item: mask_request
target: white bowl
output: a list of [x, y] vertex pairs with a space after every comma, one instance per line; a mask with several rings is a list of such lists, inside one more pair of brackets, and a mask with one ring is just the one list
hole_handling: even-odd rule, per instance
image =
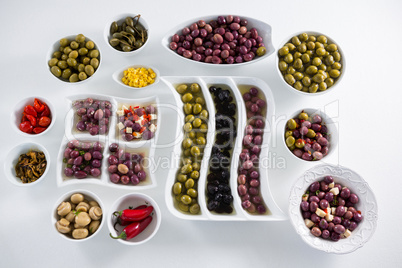
[[96, 42], [92, 39], [86, 36], [85, 35], [86, 41], [93, 41], [95, 45], [94, 49], [97, 49], [99, 52], [99, 64], [93, 75], [84, 80], [72, 83], [67, 80], [66, 80], [61, 77], [57, 77], [52, 74], [49, 67], [48, 62], [51, 59], [54, 52], [59, 51], [60, 45], [59, 41], [63, 38], [67, 38], [69, 41], [73, 41], [77, 35], [78, 34], [74, 35], [70, 35], [59, 39], [52, 45], [48, 51], [46, 58], [46, 67], [51, 75], [53, 77], [59, 81], [66, 83], [77, 84], [81, 84], [88, 81], [89, 80], [95, 76], [101, 66], [102, 60], [102, 54], [100, 49]]
[[323, 94], [327, 93], [331, 91], [339, 84], [343, 77], [346, 69], [345, 55], [343, 51], [342, 50], [341, 46], [330, 37], [328, 35], [313, 31], [302, 31], [293, 34], [282, 41], [282, 43], [278, 46], [278, 50], [291, 40], [292, 37], [297, 36], [303, 33], [307, 33], [308, 35], [312, 35], [316, 36], [325, 35], [330, 43], [333, 43], [337, 45], [339, 53], [341, 54], [341, 61], [342, 69], [341, 74], [333, 86], [324, 91], [319, 91], [319, 90], [315, 93], [304, 92], [302, 91], [297, 90], [286, 82], [284, 78], [284, 77], [279, 69], [279, 57], [277, 52], [276, 57], [276, 69], [281, 79], [280, 79], [286, 87], [287, 88], [293, 92], [294, 92], [300, 95], [309, 96], [319, 96]]
[[[131, 65], [120, 69], [114, 72], [112, 76], [113, 80], [120, 85], [132, 90], [137, 90], [148, 89], [156, 85], [160, 80], [160, 74], [159, 70], [154, 67], [147, 65]], [[148, 85], [144, 87], [139, 88], [135, 87], [132, 87], [125, 84], [122, 81], [124, 71], [128, 69], [128, 68], [132, 68], [137, 69], [135, 68], [140, 68], [142, 67], [148, 70], [150, 68], [153, 70], [156, 75], [154, 82], [154, 83]]]
[[[45, 147], [37, 143], [31, 142], [22, 143], [17, 145], [9, 151], [5, 159], [4, 164], [4, 169], [8, 179], [12, 183], [18, 186], [32, 186], [38, 184], [45, 177], [49, 170], [50, 162], [51, 164], [50, 156], [48, 152]], [[16, 176], [15, 167], [18, 161], [19, 156], [26, 153], [31, 150], [42, 151], [46, 158], [47, 164], [46, 168], [44, 172], [40, 178], [33, 182], [29, 183], [22, 183], [21, 179]]]
[[178, 25], [169, 31], [167, 35], [162, 39], [162, 45], [171, 53], [183, 59], [200, 65], [201, 66], [220, 66], [220, 68], [235, 66], [240, 66], [248, 64], [257, 62], [266, 58], [272, 54], [275, 50], [275, 49], [272, 43], [272, 29], [270, 25], [262, 21], [252, 18], [244, 16], [238, 15], [241, 19], [245, 19], [249, 21], [248, 22], [247, 29], [256, 28], [259, 35], [263, 38], [263, 42], [266, 48], [266, 53], [262, 56], [256, 57], [252, 60], [248, 62], [229, 64], [216, 64], [201, 62], [186, 58], [180, 55], [175, 51], [171, 50], [170, 47], [171, 37], [175, 34], [181, 34], [181, 32], [184, 27], [189, 27], [193, 23], [197, 22], [200, 20], [205, 20], [207, 23], [212, 20], [216, 20], [220, 16], [227, 16], [225, 15], [210, 15], [189, 20]]
[[110, 48], [117, 53], [121, 55], [128, 56], [132, 56], [137, 54], [149, 43], [150, 33], [149, 27], [147, 21], [142, 17], [144, 16], [140, 16], [139, 22], [147, 31], [147, 39], [143, 45], [138, 49], [131, 51], [128, 52], [120, 51], [116, 49], [110, 45], [109, 41], [111, 38], [110, 31], [110, 27], [113, 22], [116, 21], [119, 25], [124, 22], [126, 17], [132, 17], [132, 18], [140, 14], [127, 13], [123, 13], [115, 16], [109, 20], [107, 25], [105, 26], [104, 33], [104, 39], [108, 46]]
[[[60, 236], [67, 240], [75, 242], [82, 242], [87, 241], [97, 235], [103, 226], [106, 217], [105, 208], [102, 201], [101, 200], [97, 195], [90, 191], [82, 189], [77, 189], [68, 192], [64, 194], [58, 199], [53, 207], [52, 213], [51, 216], [51, 222], [54, 229]], [[89, 201], [96, 201], [99, 205], [102, 210], [102, 220], [101, 218], [100, 224], [97, 230], [91, 235], [83, 239], [74, 239], [71, 235], [71, 237], [65, 234], [59, 232], [56, 227], [56, 223], [60, 218], [60, 217], [57, 213], [57, 208], [62, 202], [69, 201], [71, 196], [72, 195], [76, 193], [80, 193], [83, 194], [85, 199]]]
[[[317, 161], [321, 161], [333, 153], [337, 147], [338, 143], [339, 136], [336, 124], [333, 121], [329, 116], [322, 111], [321, 111], [317, 109], [310, 108], [307, 108], [299, 110], [290, 116], [289, 119], [296, 118], [297, 118], [300, 113], [300, 112], [304, 111], [305, 112], [311, 117], [314, 115], [320, 115], [322, 119], [323, 125], [325, 125], [328, 129], [328, 139], [329, 145], [328, 149], [328, 154], [324, 156], [321, 160], [317, 160]], [[294, 155], [292, 151], [290, 151], [290, 150], [286, 144], [285, 133], [286, 131], [287, 121], [286, 121], [283, 133], [282, 134], [282, 140], [289, 153], [294, 157], [302, 161], [309, 162], [317, 162], [315, 161], [311, 161], [305, 160]]]
[[[326, 164], [319, 165], [307, 171], [297, 179], [291, 189], [289, 199], [289, 213], [291, 221], [296, 231], [308, 245], [316, 249], [330, 253], [343, 254], [352, 252], [361, 247], [371, 238], [374, 233], [377, 226], [378, 210], [376, 199], [371, 189], [365, 180], [355, 172], [345, 167]], [[335, 182], [347, 187], [354, 193], [358, 195], [359, 199], [356, 208], [362, 212], [363, 219], [352, 233], [350, 237], [340, 240], [336, 242], [313, 236], [310, 231], [305, 225], [300, 209], [300, 205], [303, 195], [312, 182], [322, 180], [324, 176], [329, 176], [333, 177]]]
[[[18, 133], [26, 137], [36, 137], [41, 136], [48, 132], [52, 128], [55, 123], [56, 119], [56, 111], [54, 107], [50, 101], [43, 97], [37, 97], [31, 96], [33, 97], [28, 97], [23, 99], [15, 105], [12, 113], [11, 114], [10, 121], [13, 129]], [[51, 114], [51, 123], [47, 128], [46, 130], [42, 132], [37, 134], [33, 133], [31, 134], [23, 132], [19, 129], [19, 126], [21, 122], [22, 115], [24, 111], [25, 106], [30, 105], [34, 106], [34, 101], [35, 97], [41, 101], [45, 102], [48, 106], [50, 110]]]
[[153, 218], [151, 222], [142, 232], [132, 239], [128, 240], [117, 239], [120, 243], [127, 245], [139, 245], [144, 243], [151, 239], [157, 232], [160, 226], [161, 222], [161, 214], [160, 209], [157, 203], [150, 197], [144, 194], [140, 193], [131, 193], [123, 196], [116, 200], [110, 208], [107, 221], [110, 234], [115, 237], [117, 237], [125, 227], [118, 224], [116, 226], [117, 231], [113, 228], [117, 217], [112, 214], [116, 211], [121, 211], [130, 207], [136, 207], [142, 205], [153, 205], [154, 210], [151, 214]]

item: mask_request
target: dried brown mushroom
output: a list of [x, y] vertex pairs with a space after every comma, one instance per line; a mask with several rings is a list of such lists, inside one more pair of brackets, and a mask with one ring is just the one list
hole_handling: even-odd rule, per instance
[[31, 151], [24, 154], [21, 154], [15, 167], [17, 177], [21, 179], [22, 183], [30, 183], [35, 181], [41, 177], [45, 171], [47, 166], [47, 161], [45, 156], [43, 152]]

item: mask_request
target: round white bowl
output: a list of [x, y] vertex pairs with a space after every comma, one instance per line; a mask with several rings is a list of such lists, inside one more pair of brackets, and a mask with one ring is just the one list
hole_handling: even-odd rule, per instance
[[319, 96], [323, 94], [327, 93], [331, 91], [339, 84], [343, 77], [346, 69], [345, 55], [340, 45], [327, 35], [319, 32], [311, 31], [302, 31], [293, 34], [282, 41], [278, 47], [278, 50], [291, 40], [292, 37], [297, 36], [303, 33], [307, 33], [309, 35], [316, 35], [314, 36], [324, 35], [326, 36], [328, 41], [337, 45], [339, 53], [341, 54], [341, 60], [340, 62], [342, 66], [342, 70], [341, 74], [333, 86], [324, 91], [317, 91], [316, 93], [312, 93], [300, 91], [296, 89], [290, 85], [285, 81], [284, 77], [279, 69], [279, 56], [277, 52], [276, 55], [276, 69], [281, 79], [280, 80], [282, 81], [286, 88], [297, 94], [307, 96]]
[[95, 71], [93, 75], [84, 80], [76, 82], [70, 82], [66, 80], [61, 77], [57, 77], [51, 73], [50, 68], [48, 64], [49, 60], [51, 59], [54, 52], [58, 51], [60, 47], [60, 42], [59, 44], [60, 39], [65, 38], [66, 38], [70, 41], [74, 41], [77, 34], [74, 35], [70, 35], [59, 39], [52, 45], [48, 51], [46, 58], [46, 67], [48, 70], [51, 76], [60, 81], [64, 83], [79, 84], [85, 83], [86, 82], [95, 76], [99, 69], [100, 69], [102, 61], [102, 53], [99, 47], [96, 42], [92, 39], [86, 36], [85, 35], [86, 41], [93, 41], [95, 45], [95, 47], [93, 47], [99, 51], [99, 65], [97, 69]]
[[[152, 66], [146, 65], [131, 65], [120, 69], [114, 72], [112, 76], [113, 80], [120, 85], [132, 90], [137, 90], [148, 89], [154, 86], [159, 83], [160, 79], [160, 74], [159, 70]], [[156, 75], [154, 83], [141, 88], [133, 87], [127, 85], [122, 82], [123, 74], [123, 72], [129, 68], [139, 68], [142, 67], [148, 70], [150, 68], [153, 70]]]
[[[58, 199], [53, 207], [52, 213], [51, 216], [51, 222], [54, 229], [60, 236], [69, 241], [76, 242], [82, 242], [87, 241], [97, 235], [103, 226], [104, 223], [106, 219], [105, 207], [103, 203], [99, 197], [97, 195], [90, 191], [82, 189], [77, 189], [68, 192], [64, 194]], [[97, 230], [91, 235], [83, 239], [75, 239], [72, 237], [68, 236], [65, 234], [59, 232], [56, 227], [56, 223], [59, 219], [60, 217], [57, 213], [57, 208], [62, 202], [69, 201], [71, 196], [72, 195], [76, 193], [80, 193], [83, 194], [85, 199], [89, 201], [96, 201], [99, 205], [102, 210], [102, 218], [99, 226]]]
[[111, 39], [110, 28], [111, 25], [115, 20], [119, 25], [124, 22], [126, 17], [134, 17], [140, 14], [127, 13], [123, 13], [115, 16], [109, 20], [107, 25], [105, 26], [104, 33], [104, 39], [110, 49], [121, 55], [128, 56], [132, 56], [137, 54], [144, 49], [149, 42], [150, 34], [150, 32], [149, 27], [147, 21], [142, 17], [144, 16], [140, 16], [139, 22], [147, 31], [147, 39], [143, 45], [138, 49], [131, 51], [128, 52], [120, 51], [116, 49], [110, 45], [109, 40]]
[[[292, 223], [296, 231], [308, 245], [316, 249], [324, 251], [328, 253], [343, 254], [349, 253], [354, 251], [361, 247], [371, 238], [375, 231], [377, 226], [378, 208], [375, 196], [368, 184], [362, 177], [352, 170], [346, 167], [323, 164], [315, 167], [307, 171], [297, 179], [291, 189], [289, 199], [289, 215]], [[347, 187], [354, 193], [358, 195], [359, 199], [356, 208], [362, 212], [363, 219], [352, 233], [350, 237], [335, 242], [317, 237], [311, 234], [310, 229], [306, 227], [300, 209], [300, 204], [302, 200], [302, 196], [310, 185], [315, 181], [321, 181], [324, 176], [332, 176], [335, 182]]]
[[[22, 143], [17, 145], [9, 151], [5, 159], [4, 164], [4, 169], [8, 179], [12, 183], [18, 186], [32, 186], [37, 184], [44, 179], [47, 174], [49, 170], [50, 162], [51, 162], [49, 154], [45, 147], [37, 143], [31, 142]], [[21, 179], [16, 176], [15, 167], [18, 161], [19, 156], [26, 153], [31, 150], [42, 151], [45, 156], [47, 161], [47, 165], [45, 170], [41, 177], [35, 181], [30, 183], [22, 183]]]
[[252, 18], [244, 16], [238, 15], [233, 16], [238, 16], [242, 19], [248, 20], [247, 29], [256, 28], [259, 35], [263, 38], [263, 42], [266, 48], [266, 53], [262, 56], [256, 57], [252, 60], [248, 62], [229, 64], [216, 64], [201, 62], [186, 58], [174, 51], [170, 49], [171, 37], [175, 34], [181, 34], [182, 29], [185, 27], [189, 27], [191, 24], [200, 20], [205, 20], [207, 23], [212, 20], [216, 20], [220, 16], [228, 16], [222, 13], [221, 15], [214, 15], [204, 16], [192, 19], [182, 23], [178, 25], [169, 31], [167, 35], [162, 39], [162, 46], [167, 49], [170, 53], [187, 61], [193, 62], [201, 66], [220, 66], [217, 68], [228, 68], [236, 66], [241, 66], [257, 62], [261, 60], [265, 59], [273, 53], [274, 53], [275, 49], [272, 43], [272, 27], [268, 24], [262, 21]]
[[116, 226], [117, 232], [114, 228], [114, 224], [117, 218], [112, 214], [116, 211], [120, 211], [126, 209], [130, 207], [136, 207], [142, 205], [151, 205], [154, 207], [154, 211], [151, 214], [153, 218], [150, 224], [139, 234], [135, 237], [129, 240], [116, 239], [121, 243], [127, 245], [139, 245], [144, 243], [151, 239], [157, 232], [160, 226], [161, 222], [161, 214], [160, 209], [158, 205], [152, 198], [147, 195], [140, 193], [131, 193], [123, 196], [116, 200], [110, 208], [107, 221], [110, 234], [115, 237], [117, 237], [125, 227], [118, 224]]
[[[306, 109], [301, 109], [292, 114], [289, 118], [285, 123], [284, 129], [282, 133], [282, 140], [284, 145], [289, 153], [295, 158], [305, 162], [317, 162], [322, 161], [334, 152], [337, 147], [339, 138], [339, 135], [336, 124], [333, 121], [328, 115], [321, 111], [317, 109], [309, 108], [304, 108]], [[321, 159], [322, 160], [311, 161], [305, 160], [294, 155], [293, 153], [286, 144], [285, 133], [286, 131], [287, 121], [292, 118], [297, 118], [299, 114], [302, 110], [303, 111], [307, 113], [310, 117], [317, 114], [321, 116], [323, 124], [324, 126], [325, 124], [328, 129], [328, 135], [329, 147], [328, 154]]]
[[[15, 105], [12, 113], [11, 114], [10, 121], [13, 129], [18, 133], [23, 136], [28, 137], [36, 137], [44, 135], [52, 128], [55, 123], [56, 119], [56, 111], [54, 107], [50, 101], [45, 98], [32, 96], [33, 97], [28, 97], [23, 99]], [[20, 130], [19, 126], [21, 122], [22, 115], [24, 111], [25, 106], [29, 105], [33, 106], [35, 97], [41, 101], [45, 102], [48, 106], [50, 110], [51, 114], [51, 123], [47, 128], [46, 130], [42, 132], [37, 134], [33, 133], [32, 134], [26, 133]]]

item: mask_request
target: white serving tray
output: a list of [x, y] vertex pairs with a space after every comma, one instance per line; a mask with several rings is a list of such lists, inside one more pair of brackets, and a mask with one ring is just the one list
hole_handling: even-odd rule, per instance
[[[165, 189], [165, 201], [170, 212], [178, 218], [190, 220], [244, 221], [248, 220], [257, 221], [279, 221], [287, 218], [275, 202], [270, 191], [268, 180], [268, 170], [260, 168], [260, 189], [261, 195], [268, 209], [268, 214], [256, 215], [246, 212], [241, 206], [241, 200], [237, 191], [237, 172], [239, 161], [238, 157], [242, 149], [242, 142], [247, 119], [245, 105], [239, 87], [249, 86], [258, 88], [264, 95], [267, 103], [266, 116], [266, 125], [263, 137], [263, 145], [260, 153], [260, 157], [268, 156], [268, 149], [271, 137], [271, 131], [272, 121], [275, 111], [275, 105], [272, 93], [268, 85], [260, 79], [247, 77], [222, 77], [218, 76], [198, 77], [186, 77], [172, 76], [160, 78], [169, 88], [174, 96], [178, 109], [179, 119], [177, 122], [176, 133], [177, 141], [173, 147], [174, 162], [168, 176]], [[198, 83], [201, 87], [209, 114], [207, 141], [201, 166], [200, 177], [198, 181], [198, 203], [200, 206], [200, 214], [194, 215], [180, 211], [177, 206], [172, 190], [178, 168], [180, 167], [181, 143], [183, 136], [182, 130], [184, 119], [183, 104], [176, 90], [176, 86], [183, 83], [187, 84]], [[238, 114], [237, 137], [232, 154], [230, 186], [233, 197], [233, 205], [234, 211], [230, 214], [217, 214], [208, 210], [206, 204], [206, 179], [212, 146], [215, 141], [215, 108], [214, 103], [208, 89], [212, 85], [221, 87], [225, 89], [230, 89], [235, 102], [237, 106]]]
[[[57, 162], [57, 186], [76, 185], [86, 183], [98, 184], [121, 189], [140, 190], [153, 188], [157, 185], [154, 174], [155, 170], [154, 161], [145, 161], [144, 169], [147, 174], [146, 180], [136, 185], [130, 183], [126, 185], [120, 183], [118, 184], [112, 183], [109, 178], [108, 167], [108, 162], [107, 160], [110, 155], [108, 148], [111, 143], [118, 143], [120, 147], [124, 146], [124, 149], [129, 152], [143, 153], [147, 159], [153, 159], [158, 138], [161, 119], [161, 113], [159, 113], [159, 100], [157, 96], [138, 99], [132, 99], [120, 98], [103, 95], [87, 93], [89, 94], [83, 94], [73, 95], [66, 98], [67, 110], [68, 111], [65, 120], [65, 134], [60, 146]], [[90, 176], [84, 179], [77, 179], [73, 177], [68, 177], [64, 175], [65, 162], [63, 164], [63, 154], [68, 142], [74, 139], [81, 141], [92, 142], [99, 141], [104, 147], [100, 178], [94, 178]], [[156, 107], [158, 116], [157, 121], [157, 127], [154, 138], [148, 140], [140, 140], [126, 141], [122, 139], [117, 127], [117, 117], [116, 112], [123, 104], [135, 106], [144, 106], [152, 104]], [[109, 129], [106, 134], [93, 136], [86, 132], [81, 132], [75, 129], [78, 118], [72, 106], [73, 101], [89, 98], [110, 101], [112, 105], [111, 114], [109, 121]]]

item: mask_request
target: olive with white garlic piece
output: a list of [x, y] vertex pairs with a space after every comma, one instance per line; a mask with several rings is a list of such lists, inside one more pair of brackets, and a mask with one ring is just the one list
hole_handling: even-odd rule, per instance
[[66, 234], [72, 231], [71, 230], [70, 222], [64, 218], [63, 218], [61, 219], [60, 220], [56, 222], [56, 226], [57, 230], [61, 233]]
[[68, 214], [71, 211], [72, 207], [71, 209], [71, 204], [68, 202], [63, 202], [58, 206], [57, 210], [57, 214], [61, 216], [62, 217], [63, 217]]
[[102, 215], [102, 209], [99, 207], [91, 207], [89, 211], [89, 215], [92, 220], [100, 220]]
[[82, 239], [87, 237], [89, 233], [87, 229], [83, 228], [77, 228], [79, 229], [74, 229], [72, 233], [73, 238], [78, 239]]

